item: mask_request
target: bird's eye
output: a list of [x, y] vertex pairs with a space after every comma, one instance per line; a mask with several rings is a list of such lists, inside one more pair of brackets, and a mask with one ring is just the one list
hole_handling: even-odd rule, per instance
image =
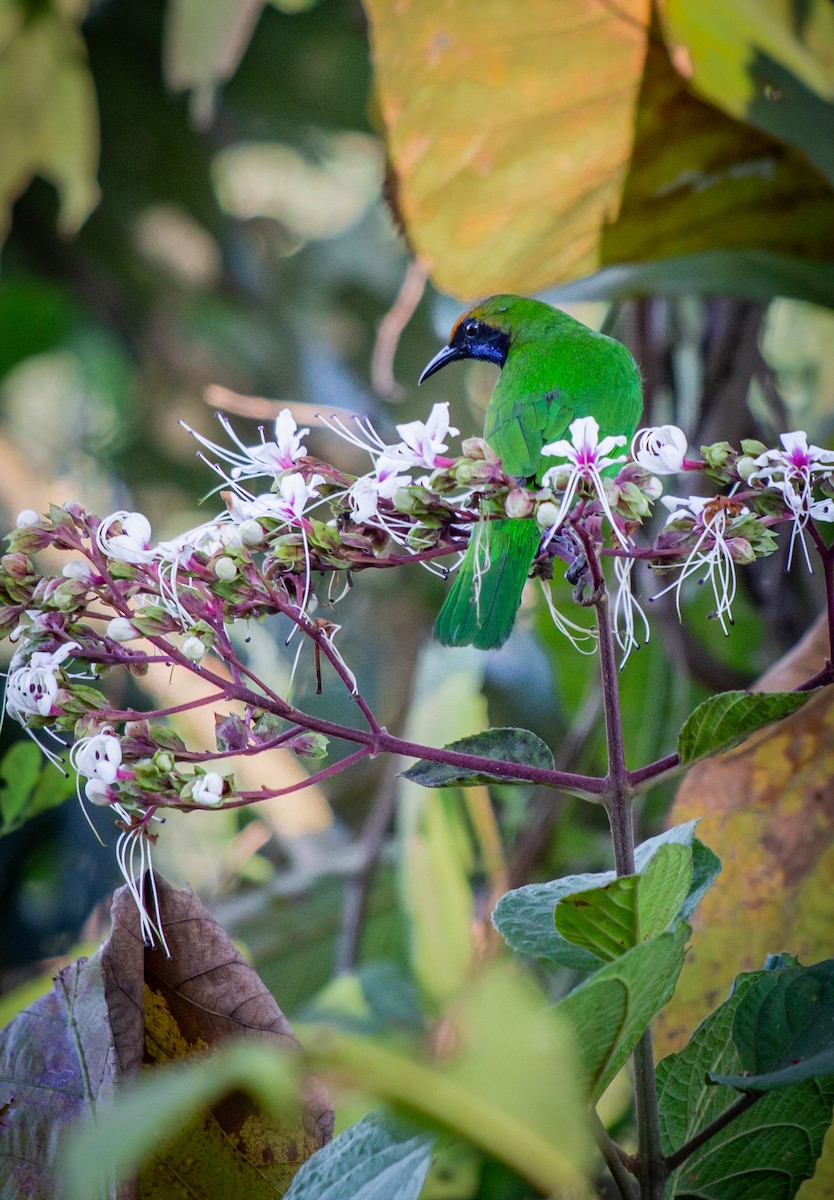
[[469, 319], [464, 323], [463, 330], [464, 336], [468, 339], [473, 339], [478, 336], [480, 329], [480, 322], [474, 319]]

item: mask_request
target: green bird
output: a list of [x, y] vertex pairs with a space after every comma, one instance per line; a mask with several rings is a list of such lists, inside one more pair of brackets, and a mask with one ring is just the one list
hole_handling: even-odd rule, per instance
[[[643, 411], [640, 372], [631, 354], [620, 342], [590, 329], [562, 311], [532, 299], [506, 294], [492, 296], [459, 317], [447, 345], [428, 363], [420, 378], [421, 383], [449, 363], [466, 357], [496, 363], [502, 370], [486, 410], [484, 438], [500, 457], [506, 473], [536, 488], [549, 464], [541, 455], [542, 447], [565, 436], [576, 418], [593, 416], [599, 425], [601, 437], [623, 435], [631, 439]], [[514, 626], [525, 583], [540, 546], [541, 533], [534, 519], [500, 519], [487, 521], [477, 538], [473, 536], [435, 625], [435, 636], [442, 644], [490, 649], [504, 644]]]

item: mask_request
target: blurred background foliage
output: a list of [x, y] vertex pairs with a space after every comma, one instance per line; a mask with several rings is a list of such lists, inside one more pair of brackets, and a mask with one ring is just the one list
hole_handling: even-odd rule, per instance
[[[466, 300], [493, 290], [535, 291], [630, 344], [644, 372], [647, 424], [676, 420], [696, 444], [803, 429], [830, 445], [834, 412], [834, 18], [828, 0], [762, 0], [746, 5], [634, 0], [613, 7], [593, 0], [463, 1], [301, 0], [6, 0], [0, 11], [0, 229], [5, 233], [0, 276], [0, 507], [7, 527], [19, 509], [75, 497], [96, 512], [140, 508], [162, 538], [198, 522], [211, 482], [179, 420], [215, 437], [214, 408], [231, 412], [245, 441], [284, 404], [311, 427], [310, 451], [348, 470], [365, 470], [362, 458], [315, 423], [322, 409], [368, 413], [384, 435], [448, 398], [463, 436], [479, 433], [495, 370], [477, 363], [447, 373], [418, 396], [414, 381]], [[361, 966], [359, 981], [341, 976], [314, 1002], [358, 1005], [367, 1020], [413, 1024], [446, 1000], [495, 941], [488, 918], [494, 898], [510, 885], [610, 865], [604, 815], [584, 803], [522, 788], [421, 795], [396, 779], [397, 764], [377, 760], [338, 778], [326, 795], [314, 789], [239, 813], [169, 821], [155, 856], [173, 883], [190, 883], [247, 951], [286, 1012], [301, 1012], [338, 972]], [[532, 727], [555, 749], [558, 767], [605, 770], [595, 665], [564, 644], [532, 591], [512, 640], [499, 652], [439, 651], [428, 634], [444, 585], [419, 567], [361, 577], [336, 611], [345, 655], [383, 724], [438, 743], [495, 723]], [[821, 606], [818, 582], [779, 554], [744, 572], [733, 634], [723, 639], [703, 594], [692, 595], [683, 625], [665, 600], [651, 607], [652, 637], [621, 674], [630, 766], [668, 752], [685, 717], [712, 690], [749, 685], [799, 638]], [[36, 963], [101, 934], [116, 864], [92, 838], [75, 803], [56, 808], [28, 767], [7, 774], [0, 796], [3, 990], [30, 976]], [[279, 628], [253, 627], [248, 652], [265, 678], [286, 685], [290, 669]], [[295, 696], [319, 711], [350, 720], [348, 701], [315, 693], [312, 663], [301, 659]], [[299, 762], [280, 752], [249, 768], [246, 785], [299, 777]], [[672, 795], [660, 788], [640, 810], [641, 837], [659, 829]], [[172, 690], [164, 672], [141, 682], [146, 702]], [[30, 802], [41, 814], [17, 829], [15, 812]], [[213, 729], [183, 723], [182, 734], [211, 741]], [[4, 748], [21, 732], [5, 723]]]

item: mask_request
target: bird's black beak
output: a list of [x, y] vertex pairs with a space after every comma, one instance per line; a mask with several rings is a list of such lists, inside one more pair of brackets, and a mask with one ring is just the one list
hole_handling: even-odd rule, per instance
[[461, 349], [453, 345], [447, 345], [438, 352], [431, 360], [424, 369], [418, 381], [418, 386], [428, 378], [450, 362], [466, 358], [467, 356]]

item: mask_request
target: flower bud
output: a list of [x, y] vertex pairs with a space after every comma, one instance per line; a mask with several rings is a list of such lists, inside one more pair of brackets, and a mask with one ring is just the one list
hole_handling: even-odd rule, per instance
[[3, 555], [0, 559], [0, 566], [4, 572], [14, 579], [20, 581], [32, 580], [35, 576], [34, 567], [30, 559], [23, 553], [16, 552]]
[[749, 455], [743, 455], [736, 461], [736, 470], [741, 479], [748, 482], [757, 469], [756, 459]]
[[701, 447], [701, 452], [708, 465], [715, 469], [723, 468], [727, 463], [733, 449], [727, 441], [713, 443], [712, 445]]
[[106, 632], [107, 636], [113, 640], [122, 643], [128, 642], [136, 639], [141, 636], [139, 632], [126, 617], [117, 617], [112, 619], [108, 624]]
[[181, 649], [184, 655], [192, 662], [197, 663], [203, 658], [206, 649], [200, 638], [195, 636], [189, 636], [183, 641]]
[[29, 509], [24, 509], [17, 515], [16, 522], [16, 528], [20, 529], [30, 526], [37, 525], [41, 519], [40, 515], [35, 510]]
[[550, 528], [556, 524], [559, 516], [559, 509], [557, 505], [550, 501], [545, 501], [539, 505], [536, 514], [536, 520], [539, 526], [544, 529]]
[[529, 490], [525, 488], [514, 488], [508, 494], [505, 501], [505, 510], [508, 517], [515, 518], [526, 518], [532, 514], [534, 507], [534, 500]]
[[241, 541], [245, 546], [254, 547], [262, 544], [265, 538], [265, 531], [258, 521], [253, 519], [250, 519], [243, 522], [239, 527], [239, 533]]
[[164, 750], [160, 750], [153, 754], [151, 761], [160, 773], [165, 774], [169, 774], [175, 769], [176, 763], [174, 756], [170, 751]]
[[62, 569], [62, 574], [65, 578], [86, 581], [92, 581], [94, 574], [93, 568], [86, 560], [80, 559], [73, 559], [66, 563]]
[[220, 580], [226, 582], [230, 582], [234, 580], [239, 572], [235, 561], [226, 555], [217, 560], [214, 566], [215, 575]]
[[287, 748], [291, 749], [299, 756], [314, 759], [320, 758], [326, 755], [329, 739], [324, 735], [309, 731], [298, 735], [287, 743]]

